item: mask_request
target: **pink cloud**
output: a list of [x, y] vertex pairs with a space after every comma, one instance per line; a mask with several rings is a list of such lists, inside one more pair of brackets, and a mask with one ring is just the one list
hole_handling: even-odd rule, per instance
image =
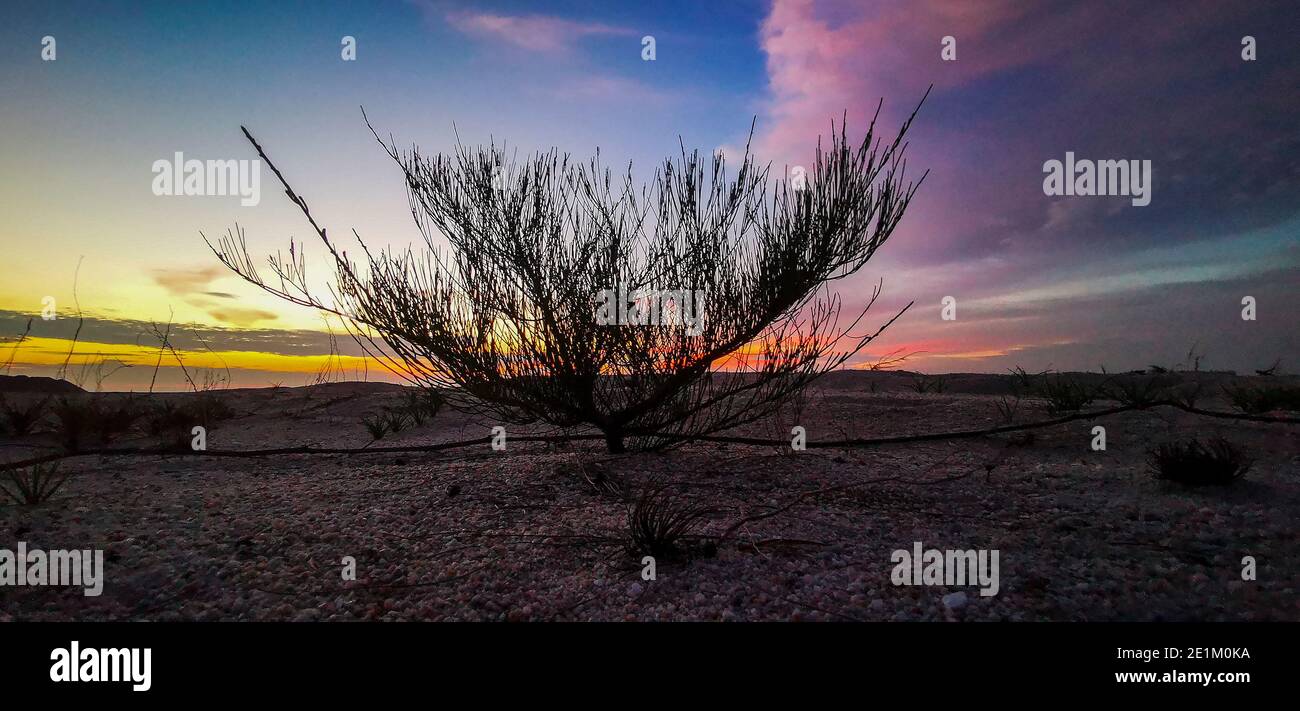
[[[886, 276], [886, 299], [918, 302], [873, 348], [917, 347], [926, 366], [971, 368], [974, 361], [1000, 353], [1062, 363], [1067, 344], [1083, 332], [1102, 340], [1091, 311], [1060, 318], [1061, 306], [1032, 303], [1017, 309], [965, 310], [959, 324], [937, 321], [939, 298], [952, 294], [964, 305], [985, 297], [1008, 297], [1031, 288], [1047, 270], [1087, 260], [1099, 249], [1137, 248], [1178, 232], [1131, 210], [1114, 215], [1108, 202], [1066, 203], [1045, 199], [1041, 192], [1041, 162], [1066, 151], [1090, 149], [1106, 153], [1149, 152], [1171, 171], [1195, 175], [1202, 161], [1163, 161], [1166, 149], [1182, 146], [1215, 148], [1218, 138], [1261, 133], [1260, 116], [1270, 115], [1284, 92], [1251, 92], [1251, 101], [1268, 110], [1244, 111], [1237, 93], [1186, 90], [1242, 77], [1232, 23], [1242, 24], [1230, 5], [1197, 0], [1180, 5], [1179, 22], [1170, 23], [1157, 6], [1117, 2], [1031, 4], [1013, 0], [973, 3], [936, 0], [886, 0], [862, 4], [822, 0], [774, 0], [758, 34], [766, 60], [768, 91], [754, 144], [759, 158], [775, 166], [807, 164], [817, 139], [847, 112], [849, 134], [859, 139], [883, 97], [878, 134], [889, 140], [931, 84], [935, 90], [909, 133], [908, 172], [913, 180], [928, 168], [932, 171], [889, 245], [864, 270], [863, 281], [839, 285], [850, 304], [879, 276]], [[942, 61], [943, 37], [956, 39], [957, 62]], [[1239, 163], [1209, 153], [1217, 169]], [[1180, 196], [1163, 186], [1166, 203]]]
[[[1165, 52], [1145, 58], [1140, 72], [1121, 64], [1097, 64], [1096, 55], [1079, 49], [1108, 45], [1123, 46], [1126, 52], [1147, 45], [1168, 49], [1179, 45], [1198, 29], [1213, 28], [1230, 11], [1221, 4], [1203, 0], [1185, 5], [1179, 23], [1146, 22], [1148, 10], [1123, 3], [1069, 3], [1038, 5], [1015, 0], [988, 0], [977, 4], [944, 0], [886, 0], [866, 5], [853, 16], [830, 19], [833, 3], [814, 0], [775, 0], [759, 32], [769, 80], [769, 128], [762, 133], [760, 147], [773, 153], [773, 159], [790, 160], [793, 152], [808, 153], [810, 136], [825, 133], [832, 118], [837, 120], [847, 110], [851, 125], [865, 125], [883, 96], [885, 105], [881, 115], [896, 122], [907, 114], [930, 84], [941, 94], [1008, 70], [1034, 65], [1063, 67], [1083, 85], [1111, 90], [1138, 88], [1155, 73], [1167, 81], [1186, 72], [1190, 63], [1178, 52]], [[957, 61], [941, 60], [942, 39], [948, 35], [956, 39]], [[1161, 33], [1151, 37], [1151, 27], [1164, 28]]]

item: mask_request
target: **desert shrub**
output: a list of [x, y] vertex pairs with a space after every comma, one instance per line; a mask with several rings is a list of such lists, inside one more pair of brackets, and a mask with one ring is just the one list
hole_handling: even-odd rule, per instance
[[1092, 402], [1095, 397], [1095, 391], [1077, 379], [1060, 374], [1041, 377], [1033, 390], [1036, 396], [1046, 401], [1048, 412], [1055, 414], [1078, 411]]
[[100, 443], [106, 444], [131, 431], [135, 424], [146, 416], [147, 412], [135, 399], [128, 397], [107, 402], [98, 403], [93, 412], [94, 417], [91, 423], [93, 433]]
[[35, 505], [47, 501], [61, 488], [69, 475], [58, 473], [57, 463], [35, 465], [28, 470], [9, 470], [0, 481], [0, 492], [18, 504]]
[[1168, 394], [1171, 399], [1184, 406], [1191, 408], [1195, 408], [1203, 390], [1203, 385], [1200, 381], [1177, 387], [1173, 387], [1168, 390]]
[[1248, 414], [1261, 414], [1277, 410], [1300, 411], [1300, 388], [1290, 386], [1269, 384], [1269, 385], [1227, 387], [1223, 389], [1234, 407]]
[[553, 471], [559, 474], [574, 476], [586, 484], [597, 495], [612, 497], [620, 501], [624, 500], [625, 483], [621, 477], [609, 471], [599, 463], [589, 463], [579, 454], [574, 458], [556, 467]]
[[679, 552], [681, 541], [690, 534], [691, 529], [711, 512], [710, 508], [696, 504], [679, 496], [666, 486], [655, 484], [646, 487], [627, 509], [628, 548], [633, 553], [659, 557], [670, 556]]
[[[1017, 366], [1009, 370], [1012, 376], [1012, 386], [1013, 392], [1022, 394], [1031, 391], [1033, 384], [1033, 380], [1036, 376], [1030, 373], [1020, 366]], [[1042, 372], [1037, 375], [1042, 375]]]
[[180, 428], [187, 428], [191, 419], [184, 409], [171, 400], [161, 400], [152, 405], [143, 418], [143, 427], [145, 432], [150, 435], [157, 436], [163, 435]]
[[1242, 448], [1222, 438], [1215, 437], [1204, 443], [1194, 438], [1185, 442], [1174, 442], [1162, 444], [1149, 451], [1149, 468], [1154, 477], [1187, 485], [1223, 485], [1230, 484], [1243, 477], [1253, 463]]
[[398, 433], [410, 426], [421, 426], [428, 420], [436, 416], [441, 407], [440, 395], [426, 390], [422, 390], [418, 392], [409, 393], [399, 405], [391, 407], [384, 407], [378, 414], [365, 416], [361, 420], [373, 440], [378, 440], [390, 433]]
[[186, 410], [198, 424], [208, 427], [217, 422], [234, 417], [236, 413], [230, 405], [210, 391], [203, 391], [194, 398], [191, 402], [187, 403]]
[[1011, 396], [1001, 396], [995, 404], [1001, 422], [1008, 425], [1013, 424], [1019, 412], [1021, 404], [1021, 398], [1018, 394]]
[[[552, 148], [519, 160], [503, 146], [465, 147], [430, 156], [389, 143], [384, 147], [399, 168], [425, 248], [344, 253], [310, 214], [306, 203], [250, 132], [243, 132], [316, 233], [336, 271], [328, 292], [307, 279], [302, 249], [270, 260], [270, 276], [258, 268], [238, 227], [208, 246], [236, 275], [292, 303], [338, 316], [363, 345], [415, 386], [441, 390], [450, 407], [503, 424], [541, 423], [564, 429], [587, 426], [603, 432], [609, 452], [658, 449], [759, 421], [817, 379], [851, 361], [899, 315], [875, 329], [859, 328], [881, 287], [853, 317], [830, 285], [865, 266], [898, 226], [920, 183], [907, 179], [905, 154], [913, 111], [892, 141], [871, 123], [860, 143], [849, 139], [843, 122], [817, 147], [805, 179], [781, 178], [746, 151], [737, 157], [682, 149], [640, 185], [634, 169], [610, 171], [601, 156], [578, 160]], [[611, 312], [615, 294], [628, 285], [670, 296], [647, 313], [659, 326], [644, 329]], [[734, 354], [739, 357], [745, 377], [730, 377]]]
[[773, 445], [773, 451], [782, 456], [794, 456], [798, 454], [789, 444], [789, 438], [793, 432], [793, 428], [807, 422], [806, 414], [813, 401], [812, 395], [807, 391], [801, 391], [792, 396], [789, 400], [776, 410], [767, 422], [767, 431], [769, 438], [782, 444]]
[[929, 376], [919, 373], [914, 373], [911, 379], [910, 386], [917, 394], [938, 393], [943, 393], [946, 387], [946, 382], [944, 377], [940, 376]]
[[1174, 387], [1178, 382], [1176, 377], [1167, 374], [1167, 371], [1150, 375], [1113, 378], [1106, 383], [1102, 389], [1105, 395], [1125, 406], [1146, 407], [1162, 402], [1174, 399]]
[[408, 423], [407, 415], [401, 410], [386, 410], [382, 412], [381, 417], [388, 432], [395, 433], [400, 432], [407, 427]]
[[226, 403], [214, 395], [206, 391], [187, 401], [161, 400], [142, 413], [144, 431], [151, 436], [162, 438], [164, 448], [190, 450], [190, 440], [193, 426], [209, 428], [215, 423], [235, 416], [235, 411]]
[[90, 444], [105, 446], [130, 430], [146, 413], [135, 400], [129, 398], [112, 401], [90, 397], [77, 398], [65, 397], [59, 399], [52, 409], [55, 418], [56, 432], [62, 444], [70, 451], [77, 451]]
[[426, 421], [436, 418], [445, 403], [441, 394], [433, 389], [420, 389], [408, 393], [400, 409], [410, 420], [416, 426], [422, 426]]
[[367, 431], [371, 436], [373, 440], [380, 440], [388, 433], [388, 423], [385, 414], [380, 414], [363, 416], [361, 420]]
[[68, 451], [77, 451], [91, 442], [99, 414], [96, 410], [98, 406], [94, 400], [66, 398], [57, 400], [52, 409], [55, 420], [55, 430], [60, 441]]
[[1258, 375], [1268, 377], [1278, 374], [1281, 362], [1281, 359], [1276, 359], [1272, 364], [1272, 365], [1265, 369], [1256, 369], [1255, 372]]
[[1031, 395], [1034, 389], [1035, 379], [1043, 377], [1047, 371], [1034, 374], [1027, 371], [1022, 367], [1017, 366], [1007, 371], [1011, 374], [1010, 389], [1010, 394], [1001, 396], [995, 405], [1001, 422], [1007, 425], [1013, 424], [1021, 411], [1022, 401]]
[[188, 449], [192, 427], [199, 422], [195, 415], [188, 409], [168, 400], [164, 400], [155, 404], [144, 416], [143, 428], [147, 434], [161, 438], [164, 449], [179, 450]]
[[46, 413], [51, 398], [30, 399], [25, 402], [18, 401], [12, 402], [0, 398], [0, 422], [5, 430], [16, 436], [23, 436], [31, 433]]
[[418, 396], [414, 393], [408, 393], [403, 403], [400, 407], [400, 412], [404, 413], [413, 425], [417, 427], [423, 426], [427, 418], [426, 410], [418, 403]]

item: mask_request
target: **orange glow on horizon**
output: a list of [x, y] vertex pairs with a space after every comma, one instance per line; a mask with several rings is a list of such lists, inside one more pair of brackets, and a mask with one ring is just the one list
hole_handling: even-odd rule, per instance
[[[71, 358], [67, 355], [73, 347], [72, 341], [65, 339], [29, 337], [16, 347], [8, 345], [9, 352], [1, 357], [7, 362], [12, 354], [13, 365], [60, 366], [67, 360], [69, 364], [78, 366], [105, 361], [118, 361], [131, 366], [152, 366], [159, 362], [159, 347], [130, 344], [112, 344], [81, 341], [76, 344]], [[358, 356], [322, 354], [304, 355], [292, 355], [252, 351], [198, 351], [177, 349], [176, 353], [187, 368], [205, 369], [258, 370], [289, 373], [316, 373], [325, 368], [364, 369], [373, 364], [376, 369], [383, 369], [376, 359]], [[176, 357], [170, 351], [162, 353], [162, 366], [176, 366]]]

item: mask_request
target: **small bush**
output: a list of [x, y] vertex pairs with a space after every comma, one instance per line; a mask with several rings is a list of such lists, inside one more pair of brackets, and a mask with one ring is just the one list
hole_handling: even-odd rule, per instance
[[998, 402], [995, 403], [1001, 422], [1006, 425], [1013, 424], [1019, 412], [1021, 404], [1021, 398], [1018, 396], [1001, 396]]
[[388, 432], [395, 433], [400, 432], [407, 427], [408, 423], [407, 415], [404, 412], [396, 410], [385, 410], [381, 416]]
[[388, 425], [386, 417], [382, 414], [365, 416], [360, 420], [374, 440], [380, 440], [388, 433]]
[[1168, 392], [1170, 398], [1182, 405], [1189, 408], [1195, 408], [1203, 390], [1203, 385], [1200, 381], [1175, 388], [1170, 388]]
[[910, 386], [916, 393], [921, 394], [934, 393], [938, 394], [944, 392], [946, 387], [946, 382], [944, 377], [940, 376], [929, 376], [919, 373], [915, 373], [912, 377]]
[[698, 505], [675, 496], [670, 489], [661, 485], [653, 485], [644, 489], [628, 509], [627, 522], [630, 551], [635, 554], [642, 554], [660, 557], [669, 556], [680, 552], [680, 544], [694, 526], [711, 512], [710, 508]]
[[1054, 376], [1046, 376], [1042, 378], [1035, 388], [1036, 396], [1046, 401], [1049, 413], [1056, 414], [1078, 411], [1092, 402], [1095, 397], [1095, 391], [1073, 378], [1058, 374]]
[[426, 421], [436, 418], [444, 404], [443, 397], [434, 389], [421, 389], [415, 392], [408, 393], [404, 402], [400, 409], [410, 420], [416, 426], [422, 426]]
[[235, 412], [227, 403], [206, 391], [193, 398], [182, 401], [164, 400], [157, 402], [143, 414], [143, 429], [149, 435], [161, 438], [163, 446], [168, 449], [187, 450], [191, 448], [190, 442], [193, 427], [200, 426], [211, 428], [215, 423], [235, 416]]
[[562, 470], [574, 474], [586, 483], [594, 493], [604, 496], [608, 496], [623, 500], [625, 486], [623, 480], [618, 476], [608, 471], [602, 465], [594, 464], [589, 468], [583, 457], [579, 456], [572, 462], [575, 466], [571, 469], [566, 468]]
[[1172, 481], [1187, 485], [1228, 485], [1243, 477], [1252, 465], [1252, 460], [1246, 456], [1242, 448], [1222, 438], [1212, 438], [1204, 444], [1195, 438], [1186, 442], [1163, 443], [1149, 452], [1149, 468], [1156, 479]]
[[128, 397], [104, 403], [99, 403], [94, 412], [95, 417], [91, 424], [94, 434], [102, 444], [106, 444], [131, 431], [135, 424], [146, 415], [146, 411], [132, 398]]
[[414, 393], [408, 393], [404, 402], [400, 407], [400, 411], [405, 414], [413, 426], [423, 426], [427, 418], [425, 410], [418, 404], [418, 395]]
[[31, 433], [46, 413], [51, 398], [47, 397], [40, 399], [30, 399], [24, 404], [20, 402], [10, 402], [0, 398], [0, 422], [5, 430], [16, 436], [24, 436]]
[[1300, 388], [1281, 385], [1263, 385], [1261, 386], [1249, 386], [1225, 387], [1225, 392], [1234, 407], [1248, 414], [1261, 414], [1277, 410], [1300, 411]]
[[22, 470], [13, 470], [6, 472], [4, 478], [0, 480], [0, 492], [18, 504], [35, 505], [48, 501], [62, 486], [69, 475], [57, 472], [57, 462], [46, 465], [36, 464], [26, 473]]
[[1008, 371], [1012, 377], [1013, 392], [1024, 392], [1029, 391], [1033, 383], [1034, 375], [1030, 373], [1020, 366], [1016, 366]]
[[1169, 375], [1165, 370], [1162, 374], [1117, 378], [1110, 380], [1103, 388], [1106, 395], [1123, 405], [1144, 408], [1162, 402], [1176, 399], [1173, 388], [1178, 383], [1177, 378]]
[[153, 405], [143, 418], [143, 426], [146, 433], [153, 436], [162, 436], [177, 429], [188, 428], [191, 418], [183, 409], [174, 402], [169, 400], [161, 400]]
[[136, 422], [147, 414], [133, 398], [111, 400], [92, 397], [65, 397], [58, 400], [52, 410], [56, 421], [56, 431], [62, 444], [70, 451], [77, 451], [88, 445], [106, 446], [121, 436], [131, 431]]
[[236, 413], [226, 402], [209, 391], [203, 391], [187, 404], [186, 410], [198, 424], [210, 428], [214, 423], [232, 418]]
[[1255, 372], [1258, 375], [1268, 377], [1278, 374], [1281, 362], [1281, 359], [1276, 359], [1271, 366], [1265, 369], [1256, 369]]
[[92, 400], [84, 399], [60, 398], [52, 408], [56, 423], [56, 431], [60, 441], [68, 451], [78, 451], [91, 442], [97, 419], [101, 416], [96, 410], [98, 405]]
[[164, 400], [154, 405], [144, 416], [144, 431], [150, 435], [161, 438], [163, 449], [182, 450], [190, 449], [191, 428], [197, 423], [197, 417], [188, 410], [169, 400]]

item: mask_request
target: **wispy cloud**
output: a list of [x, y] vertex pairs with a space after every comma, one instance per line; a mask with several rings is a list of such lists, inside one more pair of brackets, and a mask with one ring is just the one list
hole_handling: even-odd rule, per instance
[[209, 284], [216, 279], [226, 273], [221, 266], [211, 266], [187, 269], [156, 269], [151, 272], [154, 282], [176, 296], [187, 297], [197, 293], [202, 293], [223, 298], [234, 298], [230, 295], [222, 292], [213, 292], [209, 290]]
[[613, 36], [632, 36], [637, 34], [631, 29], [599, 22], [581, 21], [539, 14], [525, 15], [512, 15], [462, 10], [452, 10], [444, 12], [431, 3], [421, 3], [426, 14], [440, 12], [447, 23], [458, 31], [477, 38], [502, 42], [527, 50], [548, 53], [561, 53], [569, 51], [581, 40], [592, 37]]
[[237, 299], [237, 295], [228, 292], [213, 290], [210, 283], [229, 273], [219, 265], [207, 267], [155, 269], [152, 273], [154, 283], [191, 305], [205, 310], [210, 317], [222, 323], [240, 327], [256, 326], [260, 322], [278, 320], [276, 313], [262, 309], [239, 307], [224, 302]]
[[[218, 350], [262, 352], [296, 357], [326, 354], [336, 345], [342, 354], [359, 355], [363, 353], [349, 338], [338, 338], [332, 345], [328, 333], [314, 330], [256, 329], [217, 327], [203, 324], [179, 322], [173, 324], [170, 338], [172, 345], [181, 350], [205, 350], [208, 345]], [[80, 341], [121, 346], [145, 346], [156, 349], [158, 344], [152, 334], [155, 323], [140, 320], [108, 318], [87, 313], [80, 323], [81, 333], [77, 334], [79, 320], [62, 318], [47, 322], [28, 313], [0, 309], [0, 349], [10, 348], [24, 330], [29, 319], [33, 321], [30, 337], [70, 342], [75, 333]]]
[[266, 310], [232, 307], [222, 307], [208, 310], [209, 315], [220, 321], [237, 326], [252, 326], [262, 321], [271, 321], [277, 319], [277, 315]]
[[660, 103], [680, 99], [679, 95], [650, 86], [643, 82], [614, 76], [589, 75], [561, 81], [552, 86], [535, 87], [529, 91], [556, 98], [582, 100], [596, 99], [601, 100], [619, 100]]

